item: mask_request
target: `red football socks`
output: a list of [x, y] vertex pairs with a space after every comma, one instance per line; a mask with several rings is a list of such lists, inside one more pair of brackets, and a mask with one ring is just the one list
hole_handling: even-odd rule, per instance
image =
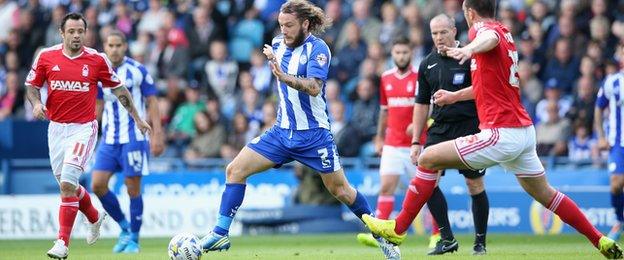
[[405, 233], [414, 219], [430, 197], [436, 185], [437, 175], [437, 171], [429, 170], [419, 166], [416, 175], [412, 180], [406, 193], [405, 200], [404, 198], [402, 209], [396, 219], [395, 233], [400, 234]]
[[586, 236], [595, 247], [598, 247], [599, 240], [603, 235], [591, 224], [587, 218], [573, 201], [566, 196], [562, 193], [557, 191], [557, 193], [550, 202], [547, 207], [550, 210], [556, 214], [566, 223], [573, 227], [579, 232]]
[[69, 246], [69, 243], [72, 229], [77, 213], [79, 209], [79, 197], [65, 197], [60, 199], [62, 200], [60, 207], [59, 214], [59, 227], [60, 225], [59, 231], [58, 238], [63, 240], [66, 246]]
[[76, 195], [79, 199], [79, 209], [86, 217], [90, 223], [94, 223], [98, 220], [99, 216], [99, 213], [97, 209], [93, 206], [91, 202], [90, 195], [84, 188], [83, 186], [79, 186], [78, 191], [77, 189]]
[[382, 219], [387, 220], [389, 217], [393, 210], [394, 205], [394, 201], [395, 199], [393, 195], [382, 195], [378, 196], [376, 212], [375, 213], [375, 217], [379, 219]]

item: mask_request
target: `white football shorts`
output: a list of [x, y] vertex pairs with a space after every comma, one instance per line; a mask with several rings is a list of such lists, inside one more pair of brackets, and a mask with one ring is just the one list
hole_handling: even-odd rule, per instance
[[384, 145], [382, 151], [380, 165], [380, 175], [406, 175], [410, 177], [414, 176], [416, 172], [416, 166], [411, 162], [410, 153], [410, 147], [400, 147], [394, 146]]
[[506, 171], [514, 173], [517, 177], [536, 177], [544, 174], [544, 168], [536, 152], [536, 133], [533, 125], [525, 127], [517, 128], [500, 128], [484, 129], [479, 133], [458, 138], [454, 140], [456, 151], [463, 162], [469, 169], [476, 170], [487, 168], [499, 163]]
[[53, 173], [57, 180], [60, 179], [62, 168], [64, 164], [71, 165], [78, 168], [83, 171], [94, 153], [98, 131], [98, 122], [95, 120], [90, 122], [81, 124], [75, 123], [66, 123], [50, 122], [48, 130], [48, 137], [49, 155]]

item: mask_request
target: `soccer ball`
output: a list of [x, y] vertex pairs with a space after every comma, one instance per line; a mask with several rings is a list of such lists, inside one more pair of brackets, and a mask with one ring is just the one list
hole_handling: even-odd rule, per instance
[[197, 260], [201, 259], [201, 249], [198, 238], [194, 234], [183, 233], [177, 235], [172, 238], [168, 246], [168, 254], [171, 260]]

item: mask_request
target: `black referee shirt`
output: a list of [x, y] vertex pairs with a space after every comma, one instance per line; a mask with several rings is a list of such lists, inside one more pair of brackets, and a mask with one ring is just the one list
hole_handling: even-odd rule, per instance
[[[416, 103], [429, 105], [433, 94], [440, 89], [444, 89], [453, 92], [471, 86], [470, 61], [466, 61], [461, 66], [458, 61], [452, 58], [440, 55], [435, 48], [420, 64], [418, 72], [418, 95], [416, 99]], [[434, 104], [431, 116], [436, 123], [446, 123], [462, 121], [477, 118], [476, 106], [473, 99], [468, 101], [463, 101], [441, 107]]]

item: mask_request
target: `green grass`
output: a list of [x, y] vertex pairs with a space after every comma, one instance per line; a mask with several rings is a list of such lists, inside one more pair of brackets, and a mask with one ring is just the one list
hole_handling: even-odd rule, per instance
[[[383, 259], [380, 251], [375, 248], [365, 247], [357, 243], [355, 239], [355, 234], [337, 234], [335, 235], [299, 235], [251, 236], [233, 237], [231, 251], [223, 252], [212, 252], [204, 255], [202, 259], [315, 259], [321, 260], [336, 259], [344, 260], [349, 259]], [[579, 235], [567, 235], [545, 236], [493, 234], [488, 236], [488, 255], [480, 258], [497, 259], [555, 259], [559, 260], [578, 259], [602, 259], [600, 253], [583, 237]], [[88, 247], [83, 239], [72, 240], [69, 259], [167, 259], [167, 245], [170, 239], [163, 238], [159, 239], [142, 239], [142, 252], [137, 255], [124, 255], [110, 253], [115, 240], [111, 239], [103, 239]], [[0, 240], [0, 259], [46, 259], [45, 253], [52, 245], [52, 240]], [[427, 238], [418, 236], [410, 236], [401, 247], [403, 259], [421, 259], [427, 254]], [[468, 235], [458, 236], [460, 247], [458, 253], [428, 258], [431, 259], [456, 259], [477, 258], [472, 256], [472, 236]]]

